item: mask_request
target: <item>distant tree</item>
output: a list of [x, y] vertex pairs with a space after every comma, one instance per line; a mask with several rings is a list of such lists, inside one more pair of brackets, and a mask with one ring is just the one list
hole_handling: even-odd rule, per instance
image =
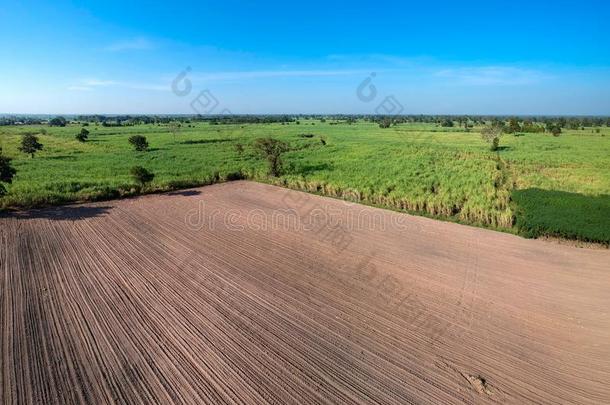
[[482, 139], [489, 143], [491, 151], [498, 151], [499, 147], [500, 138], [502, 134], [502, 129], [498, 126], [485, 126], [481, 131]]
[[149, 145], [147, 141], [146, 137], [145, 137], [141, 135], [136, 135], [129, 137], [128, 142], [133, 146], [136, 151], [145, 151], [148, 149]]
[[390, 128], [392, 121], [388, 119], [384, 119], [379, 123], [379, 127], [382, 128]]
[[88, 138], [89, 132], [87, 129], [83, 128], [81, 128], [81, 131], [74, 138], [81, 142], [85, 142]]
[[12, 167], [11, 163], [12, 159], [2, 154], [2, 150], [0, 147], [0, 196], [6, 195], [6, 189], [2, 183], [6, 183], [11, 184], [13, 178], [17, 171]]
[[135, 181], [142, 186], [144, 186], [150, 182], [154, 179], [155, 175], [144, 168], [140, 166], [135, 166], [130, 169], [130, 173]]
[[516, 118], [511, 118], [509, 121], [508, 127], [504, 130], [508, 133], [514, 133], [521, 132], [522, 130], [522, 128], [519, 122]]
[[282, 167], [282, 162], [281, 155], [289, 150], [289, 145], [283, 141], [271, 138], [260, 138], [255, 140], [254, 145], [255, 150], [257, 150], [260, 155], [266, 159], [269, 165], [269, 175], [276, 177], [281, 175]]
[[36, 152], [43, 149], [43, 145], [38, 141], [38, 137], [33, 134], [29, 133], [23, 135], [19, 149], [22, 152], [28, 154], [33, 158]]
[[534, 123], [530, 120], [526, 120], [523, 124], [521, 131], [527, 133], [539, 133], [544, 132], [544, 127], [541, 126]]
[[67, 120], [63, 117], [59, 116], [54, 118], [49, 121], [49, 126], [56, 126], [65, 127], [67, 123]]
[[553, 136], [558, 137], [562, 132], [561, 127], [558, 125], [556, 125], [552, 127], [550, 132], [551, 132]]
[[444, 119], [441, 123], [441, 127], [452, 127], [454, 126], [454, 122], [450, 119]]

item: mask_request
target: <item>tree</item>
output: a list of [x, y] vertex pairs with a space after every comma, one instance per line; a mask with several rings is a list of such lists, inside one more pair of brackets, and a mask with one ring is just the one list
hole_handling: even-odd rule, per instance
[[33, 158], [35, 153], [39, 150], [43, 150], [43, 145], [38, 141], [38, 137], [30, 133], [28, 133], [23, 135], [19, 149], [22, 152], [28, 154]]
[[441, 127], [453, 127], [454, 125], [453, 121], [452, 120], [447, 118], [448, 119], [444, 119], [441, 123]]
[[139, 166], [135, 166], [130, 169], [130, 173], [136, 182], [143, 186], [150, 182], [154, 179], [155, 175], [143, 167]]
[[6, 195], [6, 189], [2, 183], [12, 183], [13, 178], [17, 171], [12, 167], [11, 162], [12, 159], [2, 154], [2, 150], [0, 147], [0, 196]]
[[81, 131], [74, 138], [81, 142], [85, 142], [88, 138], [89, 132], [87, 129], [83, 128], [81, 128]]
[[382, 128], [389, 128], [391, 125], [391, 120], [387, 119], [383, 119], [379, 124], [379, 127]]
[[135, 135], [133, 136], [132, 136], [128, 139], [129, 143], [133, 146], [136, 151], [145, 151], [147, 150], [149, 145], [147, 141], [146, 137], [145, 137], [141, 135]]
[[282, 165], [281, 154], [289, 150], [289, 145], [283, 141], [271, 138], [260, 138], [255, 140], [254, 144], [254, 148], [258, 151], [260, 155], [266, 159], [269, 165], [269, 175], [276, 177], [280, 175], [282, 170]]
[[519, 122], [516, 118], [513, 118], [509, 120], [509, 122], [508, 127], [506, 131], [508, 133], [514, 133], [521, 132], [522, 130], [522, 128]]
[[499, 144], [500, 138], [502, 134], [502, 128], [498, 126], [485, 126], [481, 131], [481, 135], [483, 140], [484, 140], [490, 144], [490, 151], [497, 151], [499, 148]]
[[558, 125], [556, 125], [551, 128], [551, 132], [553, 136], [558, 137], [562, 132], [561, 127]]
[[49, 121], [49, 126], [56, 126], [65, 127], [67, 123], [67, 120], [63, 117], [59, 116], [54, 118]]

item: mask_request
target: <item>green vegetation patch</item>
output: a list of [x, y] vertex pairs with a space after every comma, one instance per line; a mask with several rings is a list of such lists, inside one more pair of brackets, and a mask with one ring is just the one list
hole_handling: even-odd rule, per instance
[[[610, 128], [563, 129], [559, 137], [550, 132], [502, 134], [496, 146], [482, 138], [483, 122], [443, 127], [443, 123], [395, 122], [387, 128], [377, 122], [362, 119], [349, 121], [299, 118], [299, 122], [230, 123], [193, 121], [178, 128], [167, 123], [108, 126], [89, 122], [85, 138], [82, 124], [69, 123], [65, 126], [19, 125], [0, 126], [0, 146], [16, 172], [11, 182], [2, 183], [6, 193], [0, 200], [0, 208], [24, 208], [112, 198], [205, 185], [223, 181], [250, 179], [387, 208], [537, 237], [548, 235], [606, 243], [610, 240], [609, 211], [606, 195], [610, 195]], [[23, 151], [24, 134], [34, 134], [43, 147], [34, 151]], [[145, 169], [152, 177], [134, 176], [133, 167]]]

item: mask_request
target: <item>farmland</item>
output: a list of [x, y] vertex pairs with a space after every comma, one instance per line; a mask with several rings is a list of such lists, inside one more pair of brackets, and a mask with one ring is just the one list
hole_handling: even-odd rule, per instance
[[[608, 250], [576, 248], [389, 211], [252, 182], [239, 181], [166, 194], [21, 212], [0, 218], [0, 290], [1, 402], [58, 404], [87, 403], [388, 403], [449, 404], [534, 403], [597, 404], [609, 402], [610, 345]], [[277, 212], [284, 212], [290, 221], [277, 222]], [[323, 220], [315, 210], [333, 215]], [[349, 218], [362, 218], [357, 225]]]
[[[73, 139], [81, 127], [75, 124], [64, 127], [29, 126], [0, 126], [0, 143], [6, 155], [12, 157], [17, 174], [6, 196], [0, 200], [3, 208], [24, 208], [127, 196], [143, 192], [164, 191], [244, 178], [381, 207], [520, 234], [531, 237], [552, 236], [609, 244], [610, 240], [610, 171], [607, 166], [610, 153], [610, 127], [565, 130], [559, 137], [543, 134], [524, 133], [502, 136], [500, 150], [492, 153], [475, 127], [468, 132], [461, 128], [442, 128], [433, 124], [405, 123], [382, 129], [375, 123], [359, 120], [353, 123], [301, 119], [300, 124], [229, 124], [211, 125], [207, 122], [195, 122], [178, 128], [165, 124], [122, 127], [89, 126], [89, 140], [83, 143]], [[265, 161], [255, 154], [251, 146], [254, 140], [263, 137], [277, 138], [288, 143], [291, 149], [283, 155], [284, 173], [277, 178], [267, 176]], [[18, 151], [21, 133], [36, 132], [45, 148], [32, 158]], [[156, 175], [153, 181], [144, 191], [136, 188], [129, 172], [134, 165], [144, 166]], [[145, 135], [150, 145], [148, 152], [135, 152], [126, 141], [130, 135]]]

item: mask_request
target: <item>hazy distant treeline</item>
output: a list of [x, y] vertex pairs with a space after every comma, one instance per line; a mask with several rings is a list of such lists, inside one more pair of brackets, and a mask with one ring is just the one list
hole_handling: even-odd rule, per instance
[[187, 124], [197, 122], [208, 122], [212, 124], [241, 124], [300, 123], [300, 120], [315, 119], [324, 122], [351, 124], [361, 120], [379, 123], [386, 126], [404, 123], [432, 123], [445, 127], [471, 127], [477, 125], [517, 122], [521, 126], [530, 127], [539, 124], [543, 126], [555, 125], [562, 128], [575, 129], [583, 127], [591, 127], [610, 126], [610, 117], [604, 116], [501, 116], [479, 115], [394, 115], [390, 116], [376, 115], [320, 115], [312, 115], [78, 115], [50, 117], [31, 115], [0, 116], [0, 125], [41, 125], [64, 126], [70, 123], [79, 124], [90, 124], [106, 126], [129, 126], [145, 124], [160, 125], [174, 123]]

